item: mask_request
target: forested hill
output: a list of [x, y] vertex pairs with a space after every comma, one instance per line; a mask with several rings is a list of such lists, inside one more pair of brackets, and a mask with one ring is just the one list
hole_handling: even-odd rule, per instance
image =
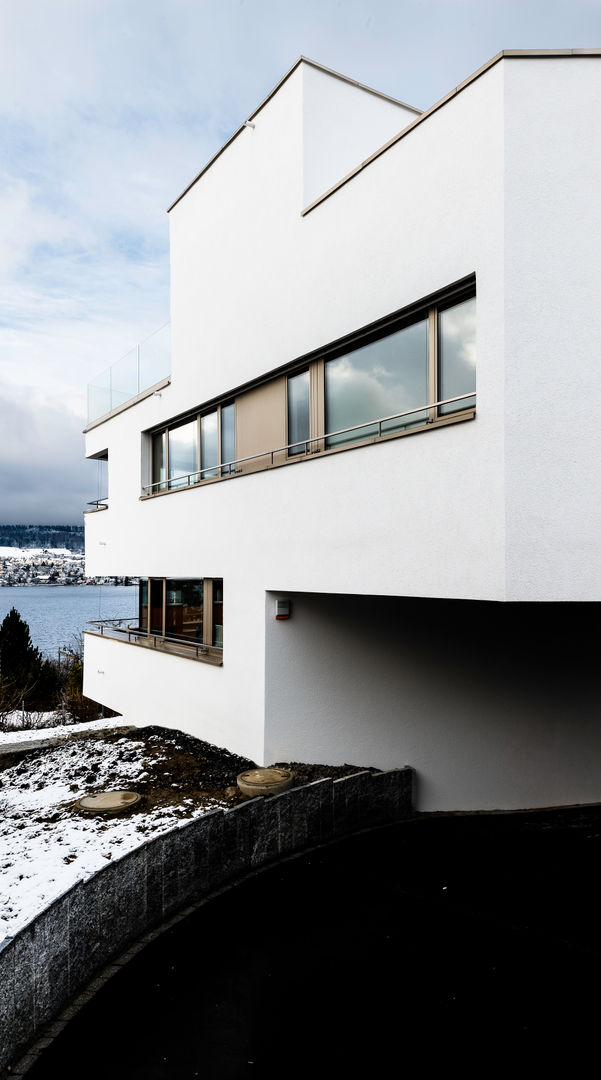
[[15, 524], [4, 525], [0, 524], [0, 547], [31, 548], [64, 548], [76, 552], [83, 551], [84, 545], [84, 525], [27, 525]]

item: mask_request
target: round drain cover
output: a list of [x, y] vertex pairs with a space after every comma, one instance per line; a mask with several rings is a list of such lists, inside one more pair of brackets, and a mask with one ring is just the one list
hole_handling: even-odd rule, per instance
[[291, 786], [294, 778], [294, 773], [290, 770], [273, 767], [269, 768], [260, 768], [252, 769], [240, 774], [237, 778], [237, 785], [243, 793], [249, 797], [255, 797], [259, 795], [272, 795], [281, 793]]
[[83, 797], [75, 802], [75, 808], [95, 812], [112, 812], [129, 808], [139, 801], [141, 796], [135, 792], [123, 790], [102, 792]]

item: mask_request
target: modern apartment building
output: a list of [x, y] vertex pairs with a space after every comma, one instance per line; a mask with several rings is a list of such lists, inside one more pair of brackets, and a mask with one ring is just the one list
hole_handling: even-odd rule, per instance
[[502, 52], [425, 114], [302, 58], [171, 206], [171, 369], [151, 343], [93, 391], [86, 455], [108, 460], [108, 500], [86, 516], [87, 573], [140, 576], [139, 609], [128, 623], [100, 625], [85, 635], [85, 693], [137, 721], [176, 727], [264, 763], [297, 760], [415, 767], [419, 810], [515, 808], [601, 800], [601, 726], [595, 641], [601, 586], [600, 425], [595, 413], [601, 350], [601, 51]]

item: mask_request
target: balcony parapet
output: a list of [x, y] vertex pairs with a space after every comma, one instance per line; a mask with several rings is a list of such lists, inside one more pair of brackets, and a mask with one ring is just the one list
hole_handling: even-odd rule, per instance
[[170, 324], [166, 323], [90, 382], [87, 389], [88, 412], [87, 417], [88, 426], [131, 403], [143, 395], [150, 393], [159, 385], [164, 385], [170, 374]]
[[86, 633], [166, 653], [215, 665], [221, 666], [223, 661], [223, 648], [180, 638], [171, 637], [150, 632], [138, 625], [136, 618], [124, 619], [115, 619], [95, 620], [87, 624]]

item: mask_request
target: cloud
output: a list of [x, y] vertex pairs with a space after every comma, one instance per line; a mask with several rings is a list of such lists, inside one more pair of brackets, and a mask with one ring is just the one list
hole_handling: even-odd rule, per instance
[[83, 460], [83, 438], [78, 416], [65, 405], [19, 392], [13, 394], [0, 394], [0, 429], [3, 433], [3, 452], [0, 473], [0, 521], [7, 523], [80, 523], [83, 510], [88, 501], [107, 492], [97, 492], [97, 463]]

